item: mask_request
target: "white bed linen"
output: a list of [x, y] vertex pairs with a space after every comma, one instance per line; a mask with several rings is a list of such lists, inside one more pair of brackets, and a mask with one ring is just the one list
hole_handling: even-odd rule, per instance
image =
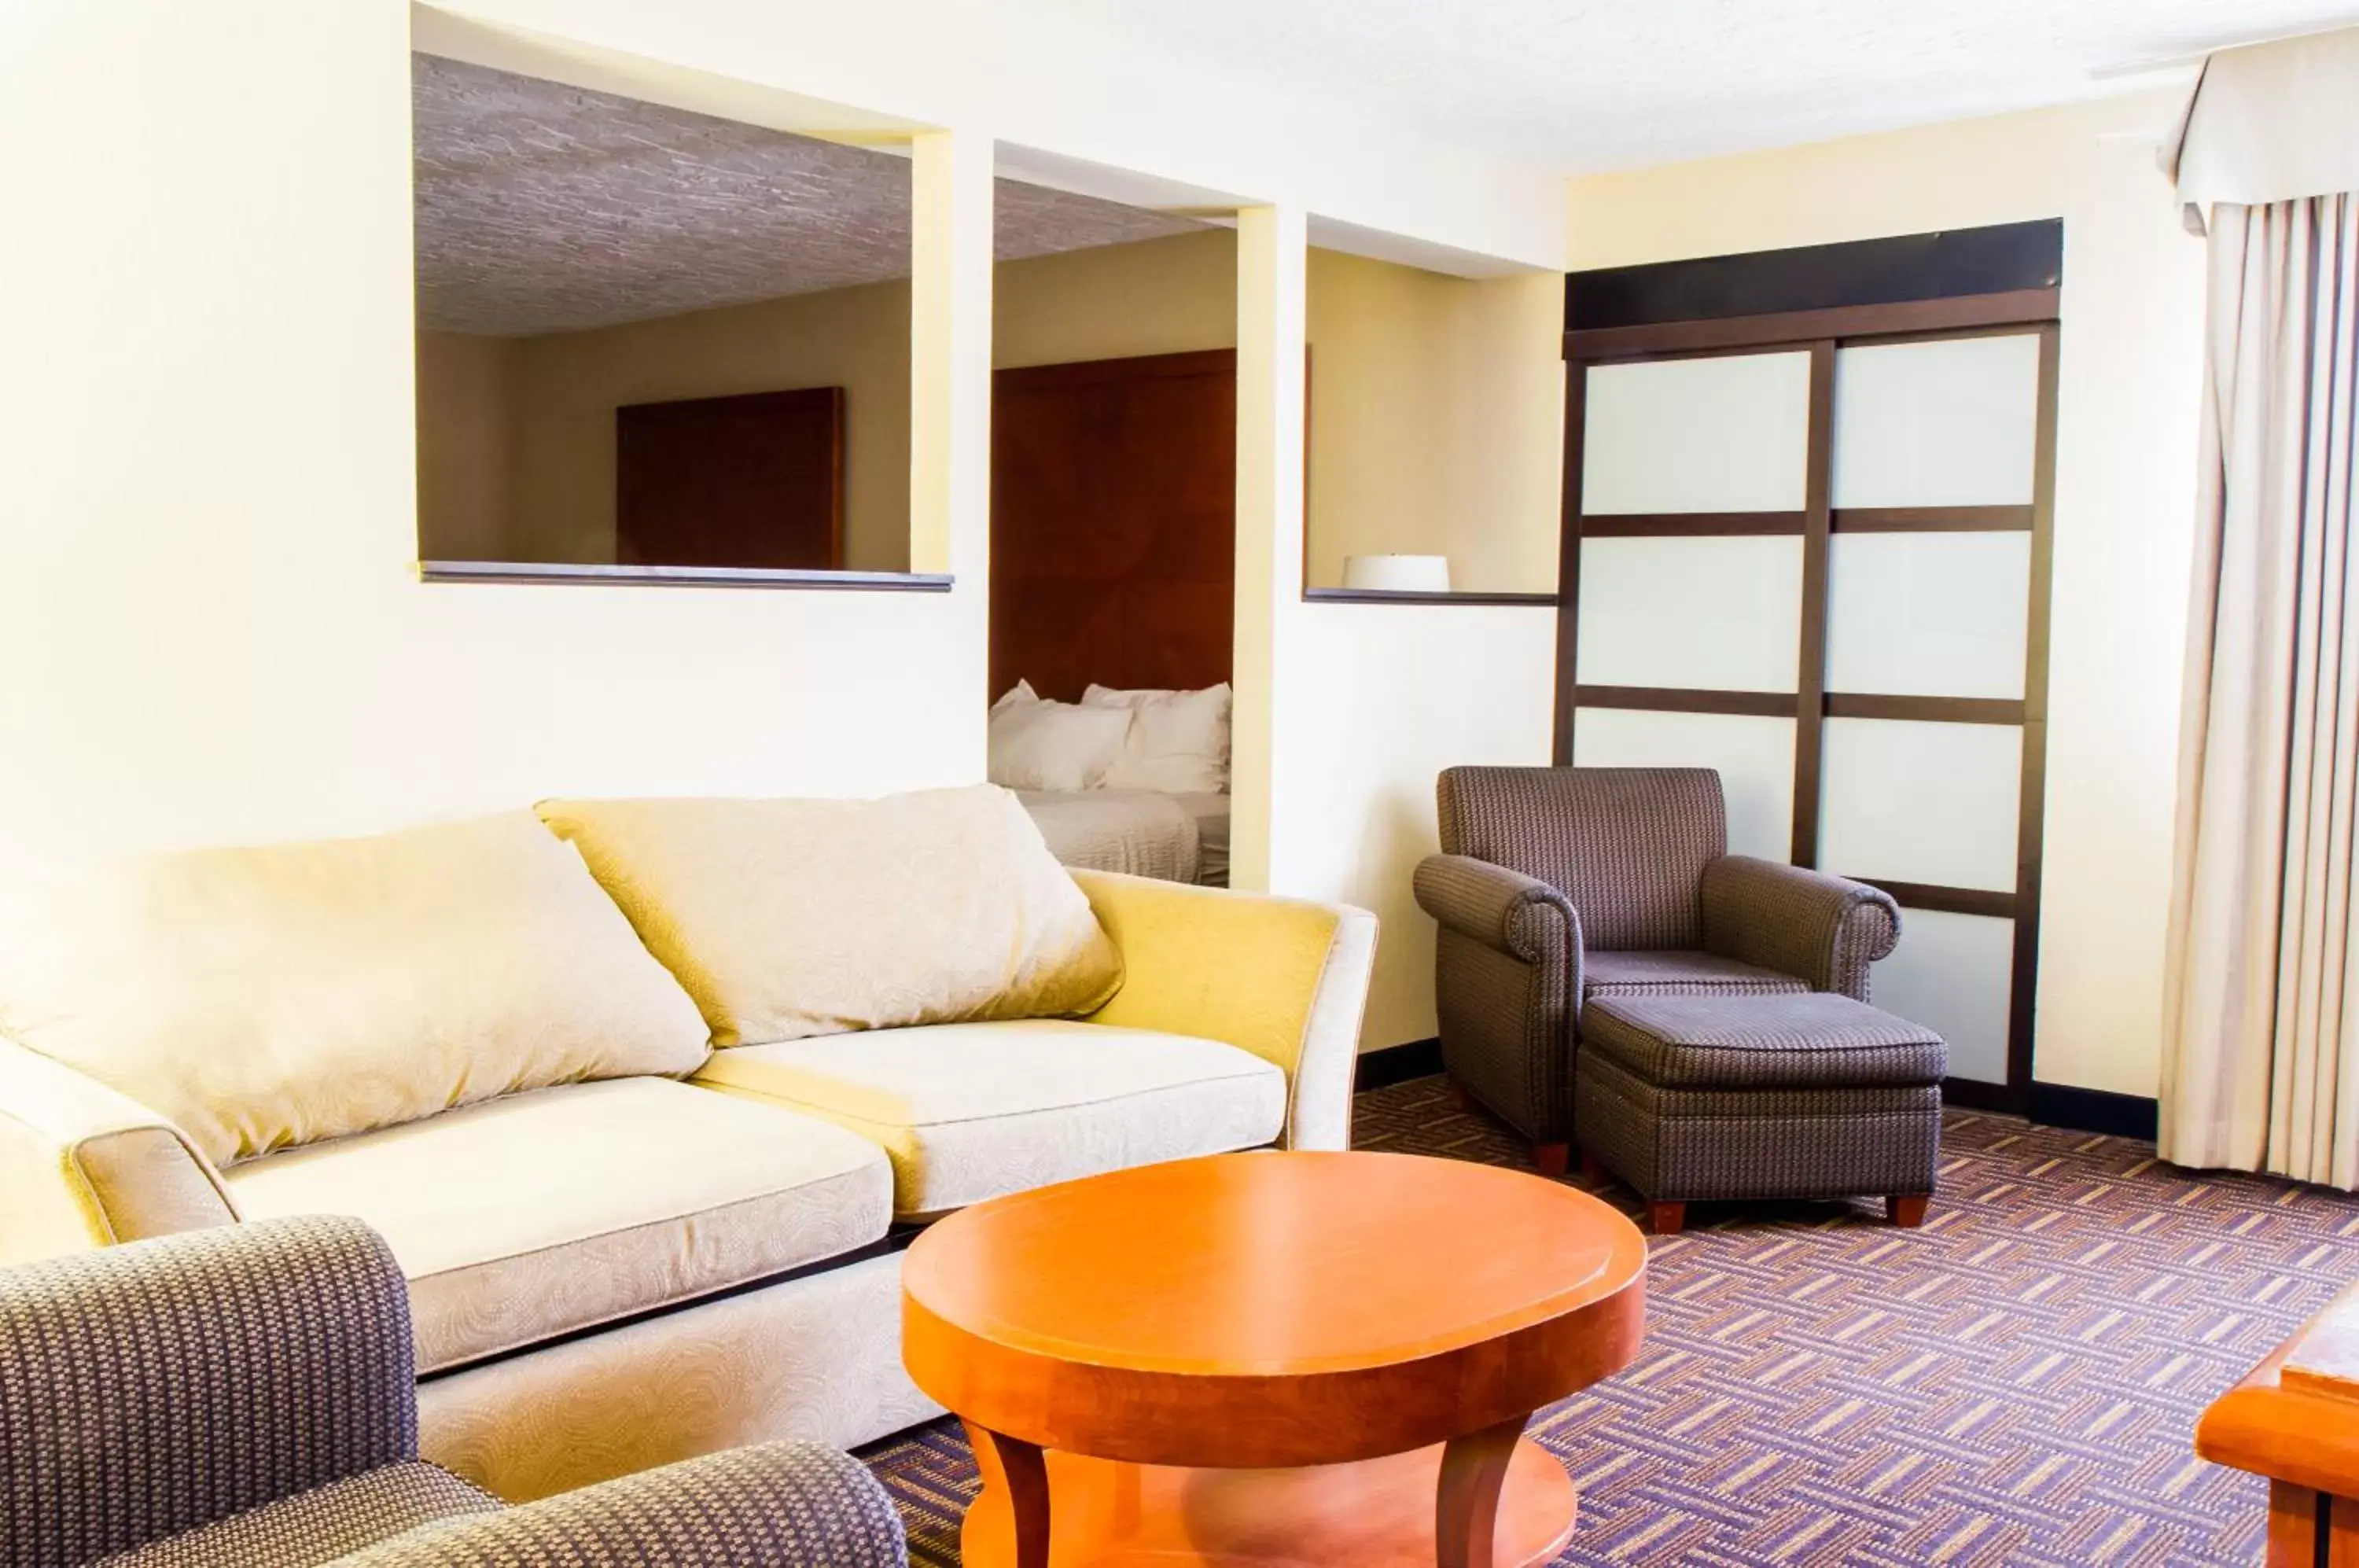
[[1225, 885], [1228, 866], [1229, 797], [1224, 793], [1177, 794], [1147, 790], [1102, 789], [1078, 791], [1016, 791], [1057, 859], [1067, 866], [1179, 881]]
[[1199, 861], [1195, 880], [1200, 884], [1223, 887], [1228, 886], [1230, 865], [1231, 796], [1224, 791], [1178, 795], [1174, 797], [1196, 820], [1199, 843]]

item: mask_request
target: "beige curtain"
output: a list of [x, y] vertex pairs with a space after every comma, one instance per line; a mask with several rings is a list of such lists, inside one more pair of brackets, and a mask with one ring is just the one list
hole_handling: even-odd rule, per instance
[[2160, 1153], [2181, 1165], [2266, 1171], [2347, 1188], [2359, 1185], [2359, 929], [2354, 929], [2354, 812], [2359, 806], [2359, 553], [2354, 537], [2354, 354], [2359, 331], [2359, 193], [2212, 209], [2208, 365], [2194, 598], [2191, 608], [2163, 1059]]

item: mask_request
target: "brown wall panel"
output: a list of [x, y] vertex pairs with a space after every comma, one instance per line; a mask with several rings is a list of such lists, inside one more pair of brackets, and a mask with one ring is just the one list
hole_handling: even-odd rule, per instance
[[1072, 701], [1093, 681], [1114, 687], [1201, 688], [1230, 679], [1234, 590], [1235, 376], [1233, 350], [1002, 370], [994, 384], [990, 686], [995, 696], [1025, 679], [1044, 697]]

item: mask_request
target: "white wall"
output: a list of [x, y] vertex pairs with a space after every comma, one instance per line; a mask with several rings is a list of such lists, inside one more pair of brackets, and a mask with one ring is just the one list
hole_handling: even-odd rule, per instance
[[1571, 266], [1581, 269], [2060, 216], [2065, 221], [2049, 737], [2036, 1069], [2039, 1081], [2151, 1096], [2156, 1091], [2183, 637], [2192, 523], [2203, 303], [2202, 246], [2180, 230], [2169, 188], [2155, 169], [2154, 143], [2179, 106], [2177, 93], [2159, 93], [1576, 180], [1571, 185]]
[[56, 155], [22, 160], [10, 190], [13, 243], [0, 248], [0, 294], [19, 302], [0, 362], [0, 424], [12, 438], [0, 472], [0, 854], [277, 838], [353, 831], [507, 807], [553, 793], [870, 791], [980, 777], [984, 703], [981, 513], [970, 505], [946, 547], [965, 583], [951, 595], [453, 586], [417, 582], [412, 432], [408, 11], [398, 0], [39, 3], [0, 8], [0, 136]]
[[1280, 772], [1272, 886], [1288, 892], [1343, 899], [1376, 911], [1382, 932], [1361, 1048], [1371, 1050], [1434, 1037], [1433, 958], [1436, 927], [1416, 905], [1410, 881], [1418, 862], [1439, 848], [1434, 784], [1442, 768], [1460, 764], [1541, 765], [1550, 760], [1555, 619], [1552, 607], [1296, 604], [1288, 607], [1288, 660], [1278, 673], [1286, 765]]
[[[978, 776], [984, 705], [981, 335], [971, 321], [991, 295], [973, 214], [953, 220], [955, 267], [919, 271], [912, 561], [957, 570], [951, 595], [450, 586], [416, 581], [408, 61], [414, 12], [403, 0], [26, 2], [0, 9], [0, 127], [12, 146], [59, 150], [22, 163], [11, 190], [11, 233], [40, 240], [0, 247], [0, 291], [21, 302], [0, 367], [0, 417], [14, 440], [0, 487], [0, 852], [217, 842], [353, 831], [513, 805], [549, 792], [880, 790]], [[1293, 199], [1331, 217], [1473, 254], [1552, 266], [1563, 232], [1556, 181], [1296, 103], [1097, 56], [1066, 35], [1028, 31], [961, 0], [891, 7], [752, 7], [728, 0], [488, 0], [467, 7], [477, 38], [536, 30], [553, 56], [650, 71], [648, 94], [678, 101], [717, 91], [755, 117], [819, 127], [770, 104], [793, 93], [868, 106], [842, 122], [1009, 142], [1244, 197]]]

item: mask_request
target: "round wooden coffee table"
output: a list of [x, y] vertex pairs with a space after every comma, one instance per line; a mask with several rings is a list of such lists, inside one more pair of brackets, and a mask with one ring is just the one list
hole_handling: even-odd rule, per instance
[[1317, 1563], [1496, 1568], [1548, 1562], [1571, 1534], [1575, 1494], [1560, 1463], [1520, 1433], [1531, 1412], [1628, 1365], [1641, 1343], [1645, 1242], [1626, 1218], [1581, 1192], [1523, 1173], [1461, 1161], [1375, 1153], [1251, 1152], [1154, 1165], [1027, 1192], [971, 1207], [933, 1225], [908, 1250], [905, 1270], [904, 1360], [918, 1386], [964, 1420], [984, 1482], [962, 1533], [968, 1568], [1080, 1568], [1083, 1563], [1236, 1568]]

